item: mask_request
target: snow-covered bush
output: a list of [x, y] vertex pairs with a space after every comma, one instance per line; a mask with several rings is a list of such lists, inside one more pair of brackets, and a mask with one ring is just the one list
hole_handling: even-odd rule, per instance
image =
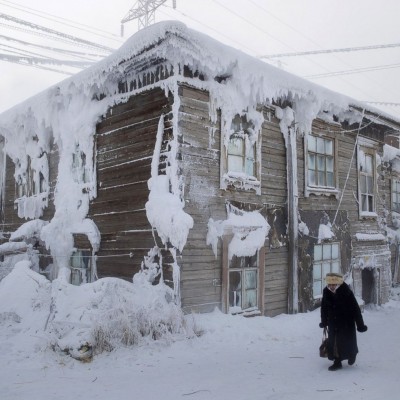
[[31, 270], [29, 261], [18, 262], [9, 275], [0, 282], [0, 320], [18, 323], [20, 329], [28, 335], [44, 337], [48, 347], [65, 352], [75, 358], [88, 361], [94, 355], [106, 351], [111, 351], [119, 347], [136, 345], [149, 340], [163, 340], [168, 343], [173, 340], [174, 335], [182, 335], [192, 337], [197, 334], [194, 321], [187, 321], [180, 307], [174, 303], [172, 289], [163, 283], [152, 285], [144, 274], [139, 273], [131, 283], [117, 278], [104, 278], [92, 283], [76, 286], [70, 284], [64, 279], [57, 279], [51, 282], [41, 275]]

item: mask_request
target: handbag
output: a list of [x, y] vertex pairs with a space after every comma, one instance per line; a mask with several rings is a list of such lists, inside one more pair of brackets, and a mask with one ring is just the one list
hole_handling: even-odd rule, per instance
[[329, 357], [328, 356], [328, 340], [327, 333], [327, 329], [325, 326], [323, 333], [322, 342], [320, 346], [319, 347], [319, 353], [320, 357], [325, 358]]

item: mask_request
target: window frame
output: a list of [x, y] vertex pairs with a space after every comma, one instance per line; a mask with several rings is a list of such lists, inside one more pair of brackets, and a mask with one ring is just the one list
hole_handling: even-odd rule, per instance
[[[38, 196], [43, 193], [47, 193], [47, 187], [45, 187], [46, 180], [42, 172], [35, 170], [32, 166], [32, 161], [31, 157], [27, 154], [27, 158], [26, 177], [25, 182], [17, 181], [16, 188], [16, 195], [17, 199], [24, 197], [29, 197]], [[44, 157], [46, 153], [45, 152], [38, 158]], [[35, 180], [36, 174], [37, 176]]]
[[71, 170], [72, 175], [75, 182], [79, 184], [86, 184], [90, 183], [90, 169], [88, 168], [86, 155], [80, 148], [78, 143], [75, 147], [74, 153], [72, 153]]
[[[88, 283], [93, 281], [93, 255], [90, 249], [80, 249], [75, 248], [71, 255], [70, 260], [70, 266], [71, 272], [70, 283], [78, 286], [84, 283]], [[87, 260], [87, 265], [83, 266], [82, 260]], [[79, 259], [80, 266], [76, 266], [76, 260]]]
[[[312, 291], [313, 299], [321, 299], [323, 290], [325, 286], [324, 279], [327, 272], [341, 272], [341, 249], [340, 242], [322, 242], [314, 245], [313, 261], [312, 266]], [[331, 254], [331, 258], [324, 258], [324, 248], [329, 246], [330, 248], [329, 253]], [[332, 258], [332, 246], [337, 246], [338, 250], [338, 254], [336, 258]], [[321, 247], [321, 258], [316, 260], [316, 247]], [[320, 293], [316, 295], [315, 292], [315, 288], [316, 282], [320, 282]], [[320, 270], [318, 275], [319, 279], [316, 279], [315, 269], [318, 264]], [[324, 263], [325, 265], [329, 262], [330, 266], [329, 271], [324, 271]], [[338, 268], [334, 270], [332, 268], [332, 264], [338, 262]]]
[[[400, 178], [398, 177], [392, 177], [391, 180], [391, 188], [390, 186], [391, 194], [391, 210], [395, 212], [400, 213]], [[394, 190], [394, 185], [396, 185], [398, 190]], [[396, 203], [394, 200], [394, 196], [396, 196]], [[395, 208], [394, 204], [398, 205]]]
[[[254, 132], [254, 125], [251, 120], [247, 120], [246, 114], [236, 114], [231, 123], [231, 133], [228, 141], [221, 140], [221, 154], [220, 179], [220, 188], [225, 190], [229, 188], [231, 189], [247, 191], [254, 190], [257, 194], [261, 195], [261, 133]], [[238, 171], [231, 171], [228, 167], [231, 157], [241, 158], [242, 162], [242, 168]], [[231, 141], [240, 141], [243, 143], [242, 148], [242, 155], [232, 153], [230, 145]], [[248, 160], [251, 160], [253, 174], [248, 174]], [[251, 140], [251, 135], [257, 135], [254, 141]], [[249, 152], [249, 145], [251, 145], [251, 149]]]
[[[229, 244], [231, 242], [233, 235], [232, 233], [225, 233], [223, 236], [222, 265], [222, 308], [223, 312], [228, 314], [253, 315], [264, 315], [264, 311], [265, 271], [265, 246], [262, 246], [252, 257], [257, 256], [256, 266], [249, 269], [243, 268], [240, 270], [257, 270], [256, 291], [257, 306], [246, 309], [237, 309], [234, 307], [231, 309], [229, 296], [230, 292], [230, 273], [239, 270], [240, 268], [230, 268], [231, 261], [228, 256]], [[242, 286], [242, 292], [245, 290]]]
[[[377, 206], [376, 202], [377, 198], [377, 172], [376, 168], [377, 150], [375, 142], [365, 138], [359, 138], [357, 146], [357, 176], [358, 196], [358, 200], [359, 218], [377, 218]], [[362, 163], [360, 157], [361, 153], [370, 156], [372, 159], [372, 175], [361, 171]], [[361, 185], [362, 185], [361, 180], [362, 176], [372, 176], [372, 194], [362, 192]], [[372, 196], [372, 210], [363, 210], [363, 198], [362, 196], [366, 194]]]
[[[309, 197], [311, 194], [318, 195], [334, 196], [338, 199], [339, 198], [338, 167], [338, 140], [336, 134], [331, 134], [321, 131], [314, 130], [313, 132], [309, 133], [304, 136], [304, 170], [305, 192], [305, 197]], [[310, 138], [316, 138], [316, 143], [320, 140], [328, 141], [332, 142], [333, 150], [332, 149], [333, 166], [332, 170], [333, 176], [333, 186], [313, 184], [310, 183], [309, 173], [310, 169], [309, 153], [315, 154], [315, 159], [317, 159], [318, 155], [324, 157], [325, 163], [325, 167], [324, 171], [326, 177], [326, 158], [330, 155], [316, 151], [314, 152], [309, 150], [309, 144]], [[317, 171], [317, 165], [314, 170]]]

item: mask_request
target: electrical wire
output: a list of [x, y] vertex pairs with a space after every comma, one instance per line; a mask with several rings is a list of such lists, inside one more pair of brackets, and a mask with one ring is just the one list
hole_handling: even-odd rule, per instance
[[13, 38], [9, 36], [1, 35], [0, 34], [0, 39], [2, 39], [8, 41], [13, 42], [29, 47], [33, 47], [41, 49], [70, 55], [74, 57], [84, 58], [87, 57], [94, 57], [101, 58], [105, 56], [98, 54], [94, 53], [82, 52], [64, 49], [55, 47], [47, 46], [42, 45], [24, 41], [22, 40]]
[[341, 48], [320, 50], [308, 51], [297, 52], [289, 53], [282, 53], [267, 55], [260, 56], [260, 58], [267, 58], [265, 59], [288, 57], [293, 57], [309, 55], [329, 54], [347, 52], [363, 51], [381, 49], [400, 47], [400, 43], [393, 43], [391, 44], [377, 45], [361, 46], [357, 47]]
[[52, 40], [57, 41], [84, 48], [89, 48], [93, 49], [93, 46], [83, 45], [85, 44], [74, 42], [76, 43], [71, 43], [71, 41], [62, 37], [52, 36], [50, 34], [46, 34], [42, 32], [32, 31], [28, 29], [19, 27], [17, 26], [7, 24], [0, 22], [0, 26], [11, 30], [15, 30], [21, 32], [26, 33], [30, 35], [42, 37]]
[[[282, 53], [278, 56], [289, 56], [290, 54], [301, 55], [305, 56], [310, 55], [324, 53], [324, 52], [332, 54], [336, 59], [346, 65], [351, 67], [352, 65], [340, 58], [335, 55], [336, 52], [370, 50], [375, 49], [390, 48], [400, 46], [399, 42], [398, 43], [390, 44], [367, 46], [361, 46], [349, 48], [336, 49], [324, 50], [319, 50], [311, 52]], [[267, 14], [271, 16], [276, 20], [298, 34], [317, 46], [322, 47], [314, 39], [309, 37], [299, 30], [292, 26], [273, 14], [264, 7], [258, 4], [253, 0], [249, 0], [252, 4], [262, 10]], [[358, 87], [352, 82], [350, 82], [342, 78], [338, 78], [344, 83], [351, 86], [356, 89], [368, 95], [364, 90]], [[382, 90], [382, 84], [377, 82], [374, 78], [369, 78], [369, 80], [374, 82], [379, 89]], [[393, 93], [392, 87], [388, 89]], [[264, 56], [270, 58], [272, 56]], [[323, 68], [327, 70], [324, 66]]]
[[226, 10], [230, 13], [241, 19], [266, 35], [276, 41], [282, 44], [286, 47], [288, 48], [292, 48], [293, 47], [289, 45], [284, 42], [277, 37], [273, 35], [261, 28], [256, 25], [251, 21], [239, 14], [222, 4], [217, 0], [212, 0], [218, 5]]
[[[35, 9], [13, 2], [5, 0], [1, 0], [0, 3], [5, 5], [8, 7], [16, 9], [39, 17], [45, 19], [65, 25], [71, 27], [106, 38], [117, 41], [120, 43], [124, 42], [119, 37], [119, 36], [103, 30], [84, 24], [61, 17]], [[107, 35], [103, 35], [92, 31], [102, 32]], [[79, 26], [85, 27], [91, 30], [80, 28]], [[50, 17], [45, 17], [39, 14], [46, 15]], [[29, 10], [31, 11], [24, 11]]]
[[29, 28], [45, 32], [48, 34], [58, 36], [73, 42], [75, 42], [101, 50], [110, 53], [114, 51], [114, 49], [109, 47], [105, 46], [71, 35], [63, 33], [53, 29], [49, 28], [20, 19], [4, 13], [0, 13], [0, 18], [12, 22], [29, 27]]
[[17, 57], [8, 55], [4, 55], [0, 54], [0, 60], [3, 61], [12, 63], [16, 63], [23, 66], [27, 66], [31, 67], [45, 70], [71, 76], [75, 74], [74, 73], [66, 71], [53, 68], [47, 67], [43, 65], [28, 62], [30, 61], [26, 59], [24, 63], [22, 59], [21, 61], [21, 57]]
[[[229, 40], [230, 42], [235, 43], [241, 47], [242, 48], [249, 50], [251, 53], [255, 54], [258, 52], [255, 50], [250, 48], [246, 45], [241, 43], [221, 32], [197, 19], [190, 16], [177, 9], [173, 9], [173, 7], [169, 6], [166, 4], [164, 4], [163, 7], [170, 8], [174, 11], [191, 20], [207, 28], [208, 29]], [[170, 14], [169, 14], [162, 10], [158, 10], [162, 13], [168, 16], [169, 17], [174, 17]]]
[[303, 76], [305, 78], [311, 79], [315, 79], [342, 75], [355, 74], [373, 71], [385, 70], [386, 69], [399, 68], [400, 64], [391, 64], [387, 65], [377, 66], [361, 68], [339, 71], [329, 73], [321, 74], [317, 74], [313, 75]]

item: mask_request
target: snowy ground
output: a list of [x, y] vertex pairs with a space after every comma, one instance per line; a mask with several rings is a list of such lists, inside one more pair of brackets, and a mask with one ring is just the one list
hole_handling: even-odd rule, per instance
[[[84, 363], [50, 347], [47, 333], [40, 327], [48, 318], [46, 294], [51, 287], [34, 274], [21, 267], [17, 273], [4, 279], [0, 284], [0, 400], [84, 399], [109, 400], [139, 399], [144, 400], [210, 399], [217, 400], [333, 399], [394, 400], [399, 398], [399, 373], [400, 291], [394, 292], [389, 303], [381, 307], [368, 308], [364, 312], [364, 319], [369, 328], [366, 333], [357, 335], [360, 352], [355, 365], [350, 368], [346, 363], [341, 371], [328, 372], [329, 361], [317, 355], [322, 333], [319, 327], [319, 310], [305, 314], [283, 315], [273, 318], [260, 317], [248, 318], [224, 315], [217, 311], [211, 314], [186, 317], [196, 332], [203, 331], [202, 335], [188, 337], [183, 332], [165, 336], [159, 341], [145, 340], [138, 345], [129, 347], [120, 346], [114, 351], [96, 355], [91, 362]], [[63, 314], [65, 318], [79, 309], [77, 291], [69, 313]], [[14, 304], [16, 298], [23, 298], [19, 305]], [[15, 295], [9, 292], [13, 286]], [[35, 328], [27, 330], [27, 324]]]

